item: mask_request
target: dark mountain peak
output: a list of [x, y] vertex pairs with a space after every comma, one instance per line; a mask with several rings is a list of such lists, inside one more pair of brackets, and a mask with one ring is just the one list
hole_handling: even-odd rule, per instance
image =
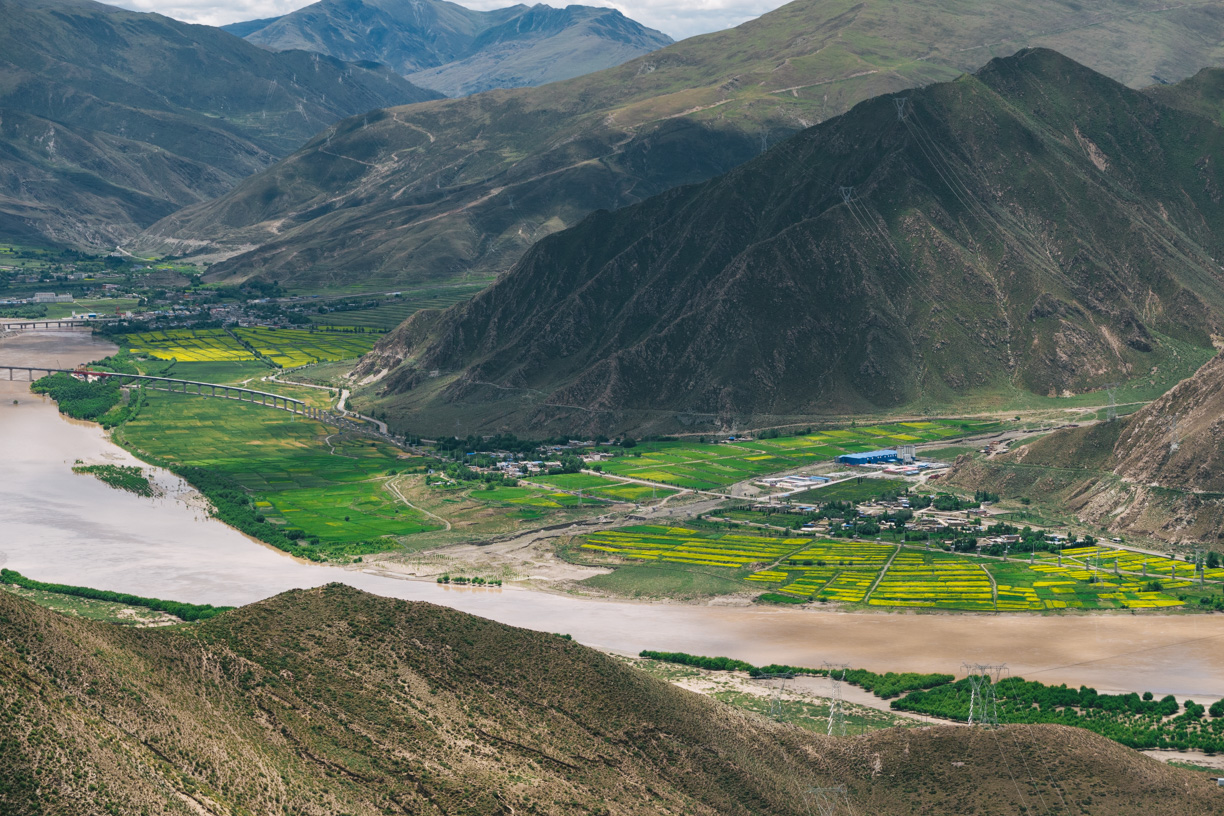
[[482, 418], [587, 430], [705, 427], [906, 406], [921, 411], [967, 395], [1002, 388], [1045, 394], [1075, 393], [1149, 369], [1182, 341], [1205, 347], [1224, 322], [1224, 278], [1217, 265], [1224, 209], [1218, 161], [1199, 161], [1220, 151], [1224, 132], [1210, 121], [1162, 105], [1051, 51], [1033, 50], [992, 62], [976, 74], [916, 91], [871, 99], [703, 185], [678, 189], [612, 213], [597, 212], [575, 227], [539, 241], [510, 273], [467, 304], [411, 322], [362, 362], [360, 375], [387, 375], [379, 406], [424, 430], [435, 417], [462, 412], [469, 427]]

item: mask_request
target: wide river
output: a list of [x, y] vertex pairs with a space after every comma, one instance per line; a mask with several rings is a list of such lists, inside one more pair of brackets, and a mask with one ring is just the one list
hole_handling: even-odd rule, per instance
[[[27, 382], [9, 382], [0, 370], [0, 564], [39, 580], [75, 584], [198, 603], [244, 605], [290, 589], [340, 581], [379, 595], [437, 603], [517, 626], [570, 634], [586, 645], [626, 653], [655, 649], [726, 655], [755, 662], [818, 666], [825, 659], [868, 669], [960, 672], [961, 662], [1006, 663], [1012, 674], [1042, 681], [1094, 686], [1102, 691], [1149, 691], [1208, 702], [1224, 697], [1224, 615], [1101, 615], [1060, 617], [841, 613], [817, 610], [608, 602], [514, 588], [483, 590], [455, 588], [364, 573], [356, 569], [300, 564], [211, 519], [177, 497], [188, 492], [171, 474], [158, 475], [168, 496], [145, 500], [70, 471], [75, 460], [137, 463], [96, 426], [63, 419], [51, 402], [29, 393]], [[34, 333], [0, 340], [0, 364], [70, 366], [106, 355], [114, 347], [82, 334]]]

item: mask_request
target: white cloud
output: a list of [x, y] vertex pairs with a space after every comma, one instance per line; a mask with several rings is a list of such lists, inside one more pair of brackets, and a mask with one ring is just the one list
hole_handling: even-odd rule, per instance
[[[694, 35], [733, 27], [784, 4], [785, 0], [617, 0], [575, 0], [581, 4], [616, 8], [627, 16], [649, 27], [663, 31], [678, 40]], [[299, 0], [122, 0], [115, 5], [138, 11], [156, 12], [186, 22], [214, 25], [282, 15], [308, 4]], [[460, 4], [475, 9], [486, 10], [514, 5], [514, 0], [466, 0]], [[560, 6], [565, 3], [555, 0], [548, 5]]]

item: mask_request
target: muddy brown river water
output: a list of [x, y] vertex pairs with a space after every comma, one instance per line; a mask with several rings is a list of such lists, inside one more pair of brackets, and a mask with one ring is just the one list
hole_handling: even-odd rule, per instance
[[[1008, 664], [1012, 674], [1049, 683], [1086, 684], [1104, 691], [1149, 691], [1207, 702], [1224, 697], [1224, 615], [1095, 615], [1055, 617], [838, 613], [823, 610], [693, 606], [603, 601], [509, 587], [499, 590], [458, 588], [368, 574], [352, 569], [300, 564], [211, 519], [184, 500], [191, 492], [169, 473], [157, 474], [167, 496], [147, 500], [70, 472], [75, 459], [137, 464], [96, 426], [62, 419], [52, 403], [29, 393], [27, 384], [0, 379], [0, 564], [39, 580], [83, 585], [198, 603], [245, 604], [294, 588], [340, 581], [379, 595], [438, 603], [517, 626], [570, 634], [587, 645], [630, 654], [645, 648], [728, 655], [753, 662], [813, 665], [829, 660], [880, 671], [959, 671], [962, 661]], [[0, 339], [0, 364], [74, 364], [102, 357], [114, 348], [85, 335], [42, 333]]]

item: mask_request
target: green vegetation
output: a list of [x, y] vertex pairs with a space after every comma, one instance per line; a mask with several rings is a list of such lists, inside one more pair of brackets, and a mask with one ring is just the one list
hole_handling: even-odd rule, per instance
[[8, 569], [0, 569], [0, 582], [11, 584], [27, 589], [114, 603], [126, 606], [142, 607], [169, 614], [186, 621], [207, 620], [233, 607], [214, 607], [208, 604], [200, 605], [169, 601], [84, 587], [46, 583], [27, 578], [19, 573]]
[[664, 598], [682, 600], [691, 600], [743, 592], [748, 589], [734, 571], [728, 570], [724, 572], [708, 567], [703, 568], [678, 564], [633, 564], [616, 568], [612, 573], [585, 578], [580, 584], [627, 597]]
[[402, 537], [437, 528], [438, 523], [399, 501], [384, 485], [393, 474], [420, 466], [420, 460], [402, 459], [397, 448], [284, 412], [225, 400], [152, 392], [147, 410], [124, 427], [118, 439], [141, 456], [169, 466], [209, 497], [219, 518], [244, 532], [295, 555], [310, 558], [347, 558], [395, 548]]
[[817, 669], [777, 664], [758, 667], [743, 661], [725, 657], [709, 657], [677, 652], [663, 652], [644, 650], [638, 655], [643, 658], [691, 666], [712, 671], [744, 671], [754, 678], [761, 675], [784, 674], [826, 676], [832, 671], [843, 680], [871, 692], [876, 696], [886, 699], [914, 690], [930, 689], [952, 683], [955, 678], [951, 674], [891, 673], [880, 674], [862, 669]]
[[552, 485], [562, 490], [581, 491], [585, 495], [625, 502], [646, 503], [673, 495], [678, 491], [665, 488], [620, 481], [613, 479], [582, 473], [573, 473], [528, 477], [532, 483]]
[[0, 581], [0, 591], [8, 592], [33, 602], [44, 608], [69, 616], [124, 626], [156, 626], [180, 623], [180, 619], [169, 614], [142, 607], [27, 588]]
[[[1084, 687], [1049, 686], [1017, 677], [1006, 677], [996, 682], [994, 693], [998, 701], [998, 718], [1001, 723], [1056, 723], [1088, 729], [1125, 745], [1142, 750], [1156, 749], [1198, 750], [1210, 753], [1224, 752], [1224, 718], [1204, 718], [1205, 707], [1188, 700], [1183, 710], [1172, 694], [1156, 701], [1151, 693], [1117, 695], [1099, 694], [1095, 689]], [[970, 686], [968, 679], [927, 691], [915, 692], [892, 703], [892, 708], [964, 721], [969, 718]]]
[[62, 372], [41, 378], [31, 385], [31, 392], [48, 395], [55, 400], [61, 412], [76, 419], [96, 421], [105, 428], [112, 428], [138, 415], [144, 401], [144, 389], [137, 389], [129, 401], [124, 405], [123, 391], [118, 381], [106, 378], [87, 381]]
[[[791, 437], [776, 437], [722, 444], [705, 444], [686, 442], [644, 442], [600, 465], [608, 473], [692, 489], [715, 490], [746, 479], [828, 460], [845, 453], [862, 452], [905, 444], [915, 444], [989, 432], [1000, 427], [998, 422], [937, 420], [908, 422], [815, 432]], [[901, 489], [905, 483], [895, 480], [882, 480], [882, 485], [873, 485], [866, 489]], [[843, 487], [837, 485], [813, 492], [823, 496], [827, 490]]]
[[483, 288], [485, 284], [477, 283], [403, 292], [401, 296], [379, 300], [359, 299], [332, 300], [318, 307], [318, 313], [311, 316], [311, 320], [320, 326], [335, 327], [360, 327], [378, 329], [393, 329], [413, 314], [423, 309], [444, 309], [469, 299]]
[[155, 489], [143, 470], [135, 466], [91, 465], [75, 464], [72, 469], [74, 473], [93, 475], [101, 481], [115, 488], [127, 491], [143, 497], [151, 497], [155, 495]]
[[135, 333], [115, 338], [132, 354], [146, 355], [155, 359], [188, 362], [223, 362], [264, 360], [278, 367], [287, 368], [322, 362], [356, 358], [369, 351], [378, 338], [379, 334], [353, 328], [328, 331], [314, 328], [308, 330], [257, 328], [232, 329], [173, 329]]
[[904, 494], [908, 491], [909, 483], [899, 479], [859, 477], [799, 493], [789, 498], [792, 503], [800, 504], [814, 502], [846, 502], [859, 503], [879, 499], [891, 499]]

